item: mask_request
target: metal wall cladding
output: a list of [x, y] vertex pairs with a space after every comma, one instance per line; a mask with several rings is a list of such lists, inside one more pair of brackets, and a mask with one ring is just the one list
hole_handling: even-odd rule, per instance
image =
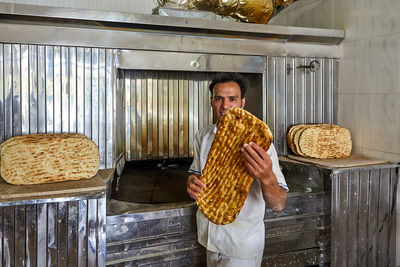
[[16, 266], [105, 266], [106, 238], [106, 202], [105, 195], [103, 194], [97, 198], [59, 202], [50, 202], [22, 205], [0, 206], [0, 220], [1, 224], [0, 231], [0, 252], [1, 266], [7, 267]]
[[332, 175], [332, 215], [331, 221], [332, 227], [331, 266], [395, 266], [396, 248], [396, 228], [395, 230], [396, 220], [395, 208], [398, 177], [398, 168], [387, 168], [365, 168], [357, 170], [344, 171]]
[[[288, 155], [288, 150], [286, 134], [291, 126], [304, 123], [318, 123], [337, 124], [337, 107], [338, 89], [337, 85], [338, 77], [338, 60], [326, 58], [274, 57], [268, 57], [267, 60], [266, 88], [267, 86], [266, 115], [266, 121], [274, 136], [274, 144], [279, 155]], [[312, 60], [317, 60], [320, 64], [320, 68], [315, 72], [311, 72], [298, 66], [308, 66]]]
[[110, 49], [105, 49], [74, 47], [10, 44], [0, 44], [0, 142], [13, 136], [38, 133], [58, 133], [62, 132], [81, 133], [95, 141], [100, 150], [101, 168], [113, 167], [116, 158], [114, 136], [114, 114], [115, 82], [114, 51]]
[[[127, 70], [121, 73], [125, 92], [125, 148], [127, 160], [135, 160], [165, 158], [193, 157], [193, 137], [197, 131], [213, 122], [212, 112], [208, 87], [213, 74], [208, 72], [179, 72], [144, 70]], [[302, 123], [322, 123], [335, 124], [337, 120], [337, 87], [338, 59], [310, 58], [267, 57], [266, 70], [264, 77], [265, 83], [266, 99], [262, 111], [265, 115], [266, 121], [274, 136], [274, 143], [279, 155], [284, 155], [288, 154], [286, 134], [291, 126]], [[313, 60], [319, 61], [321, 67], [315, 72], [311, 72], [297, 66], [307, 66]], [[247, 100], [247, 106], [252, 104]]]
[[155, 71], [136, 71], [130, 70], [124, 72], [125, 104], [125, 148], [127, 160], [136, 160], [162, 158], [180, 158], [193, 156], [193, 141], [195, 133], [200, 129], [213, 123], [213, 115], [210, 103], [210, 93], [208, 87], [212, 77], [211, 73], [189, 72]]

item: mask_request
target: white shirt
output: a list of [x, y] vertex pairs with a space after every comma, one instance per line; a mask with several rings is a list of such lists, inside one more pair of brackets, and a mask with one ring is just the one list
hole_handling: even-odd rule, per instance
[[[255, 179], [252, 184], [244, 204], [238, 216], [234, 222], [226, 225], [217, 225], [211, 222], [198, 210], [196, 215], [198, 236], [198, 242], [208, 250], [220, 253], [225, 256], [236, 257], [252, 257], [264, 249], [265, 232], [264, 223], [265, 204], [261, 188], [259, 181]], [[194, 159], [189, 172], [200, 175], [205, 166], [209, 152], [215, 136], [217, 128], [216, 125], [211, 125], [202, 129], [195, 135], [194, 150]], [[271, 159], [273, 171], [280, 186], [286, 190], [288, 190], [285, 179], [280, 169], [277, 153], [272, 143], [267, 152]]]

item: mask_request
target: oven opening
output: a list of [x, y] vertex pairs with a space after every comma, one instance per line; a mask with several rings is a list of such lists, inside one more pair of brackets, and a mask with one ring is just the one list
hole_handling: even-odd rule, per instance
[[113, 192], [113, 198], [120, 201], [124, 201], [133, 203], [154, 204], [185, 202], [192, 201], [186, 191], [186, 183], [188, 176], [188, 170], [193, 158], [180, 158], [178, 159], [148, 160], [131, 162], [127, 162], [124, 169], [115, 186]]
[[[124, 149], [123, 153], [124, 165], [123, 169], [113, 181], [111, 199], [112, 206], [110, 210], [119, 209], [114, 212], [123, 213], [127, 210], [134, 211], [169, 209], [173, 206], [194, 205], [194, 200], [187, 194], [186, 187], [188, 171], [193, 159], [193, 146], [195, 135], [197, 131], [215, 122], [210, 102], [211, 94], [208, 87], [216, 72], [169, 71], [163, 70], [143, 70], [122, 69], [118, 70], [118, 90], [121, 94], [123, 100], [119, 114], [124, 115], [116, 119], [124, 122], [117, 134], [117, 140]], [[259, 118], [263, 119], [263, 81], [264, 77], [262, 73], [240, 73], [249, 80], [249, 87], [246, 93], [246, 109]]]

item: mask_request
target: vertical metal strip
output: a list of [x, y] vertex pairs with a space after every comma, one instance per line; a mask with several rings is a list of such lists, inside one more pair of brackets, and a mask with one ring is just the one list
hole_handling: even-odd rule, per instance
[[56, 221], [57, 223], [57, 233], [56, 231], [57, 239], [56, 237], [57, 243], [57, 266], [60, 267], [67, 267], [68, 247], [68, 202], [58, 202], [57, 209]]
[[47, 125], [46, 117], [47, 113], [46, 105], [47, 101], [46, 96], [46, 61], [46, 48], [43, 46], [38, 46], [38, 53], [37, 57], [38, 65], [37, 69], [38, 81], [38, 98], [37, 102], [38, 108], [38, 133], [46, 133]]
[[379, 175], [379, 198], [377, 199], [378, 205], [378, 245], [377, 262], [378, 266], [389, 266], [389, 253], [390, 249], [388, 246], [388, 233], [390, 229], [390, 218], [391, 214], [390, 209], [390, 197], [389, 199], [390, 191], [390, 168], [381, 169]]
[[3, 208], [3, 258], [3, 263], [2, 261], [3, 266], [15, 266], [15, 261], [14, 263], [15, 255], [15, 242], [14, 244], [15, 238], [15, 214], [14, 207], [12, 206], [8, 206]]
[[136, 128], [137, 140], [136, 138], [137, 150], [137, 158], [135, 159], [141, 159], [142, 157], [142, 140], [141, 142], [142, 136], [142, 122], [143, 118], [142, 113], [143, 113], [142, 108], [142, 85], [141, 72], [137, 72], [136, 76], [135, 74], [136, 80]]
[[20, 98], [21, 106], [21, 134], [29, 134], [30, 130], [30, 112], [29, 91], [30, 86], [29, 81], [30, 81], [29, 76], [30, 71], [29, 70], [29, 52], [28, 45], [21, 45], [21, 68], [20, 72], [21, 86], [21, 100]]
[[54, 66], [53, 47], [50, 46], [46, 46], [46, 76], [45, 80], [46, 88], [46, 133], [54, 133]]
[[77, 48], [77, 57], [76, 59], [77, 69], [76, 73], [77, 77], [77, 101], [76, 99], [77, 105], [77, 132], [83, 134], [85, 134], [85, 53], [84, 48]]
[[368, 257], [367, 266], [377, 266], [376, 258], [377, 256], [377, 235], [378, 229], [377, 224], [378, 204], [376, 201], [378, 197], [379, 191], [379, 170], [371, 170], [370, 177], [370, 182], [369, 203], [368, 201], [369, 206], [368, 227]]
[[332, 116], [331, 121], [332, 124], [337, 124], [338, 120], [338, 73], [339, 66], [338, 59], [333, 59], [332, 61], [332, 65], [333, 65], [331, 74], [332, 80], [332, 107], [331, 112]]
[[61, 132], [70, 132], [70, 85], [69, 74], [70, 68], [69, 51], [68, 47], [61, 47], [61, 119]]
[[198, 124], [198, 129], [202, 129], [205, 126], [203, 122], [204, 122], [204, 102], [205, 100], [203, 99], [204, 83], [205, 83], [204, 80], [205, 74], [203, 73], [199, 73], [198, 86], [198, 92], [197, 99], [199, 99], [198, 108], [198, 119], [199, 117]]
[[173, 91], [173, 121], [174, 121], [173, 128], [173, 157], [175, 158], [179, 156], [179, 77], [178, 73], [174, 73], [173, 85], [172, 89]]
[[[4, 72], [5, 72], [4, 68], [5, 64], [4, 55], [4, 46], [1, 42], [0, 45], [0, 142], [3, 142], [5, 139], [5, 88], [5, 79]], [[0, 239], [0, 243], [1, 241], [3, 239]], [[0, 256], [0, 260], [1, 262], [1, 258]], [[1, 250], [0, 253], [1, 255]]]
[[322, 123], [323, 121], [323, 72], [324, 60], [321, 58], [316, 58], [317, 61], [320, 62], [320, 67], [314, 74], [314, 107], [315, 105], [314, 112], [314, 123]]
[[159, 158], [163, 158], [164, 154], [163, 143], [164, 145], [164, 128], [165, 114], [163, 113], [164, 109], [164, 105], [165, 105], [163, 101], [164, 97], [164, 77], [163, 73], [160, 73], [157, 80], [157, 90], [158, 116], [158, 146], [158, 152], [157, 157]]
[[397, 235], [395, 234], [396, 232], [397, 217], [396, 202], [397, 197], [398, 177], [399, 168], [398, 167], [396, 168], [391, 168], [390, 175], [390, 187], [391, 189], [389, 197], [390, 205], [390, 228], [388, 240], [389, 254], [389, 265], [391, 266], [395, 266], [396, 264], [396, 258], [397, 254], [396, 247]]
[[168, 74], [164, 73], [163, 76], [163, 155], [164, 157], [168, 157], [169, 153], [169, 130], [168, 132], [169, 126], [169, 108], [168, 104], [169, 98], [168, 75]]
[[289, 128], [295, 124], [296, 124], [295, 115], [296, 100], [295, 81], [295, 70], [294, 72], [295, 64], [295, 59], [289, 56], [286, 60], [286, 77], [287, 83], [286, 88], [287, 86], [286, 109], [287, 109], [286, 114], [286, 126], [287, 124], [286, 132], [287, 132]]
[[266, 102], [267, 108], [267, 123], [270, 129], [274, 136], [276, 136], [275, 133], [275, 128], [276, 130], [275, 124], [275, 120], [276, 116], [275, 112], [276, 108], [275, 103], [276, 94], [275, 89], [276, 85], [275, 80], [275, 67], [276, 58], [274, 57], [270, 57], [267, 61], [267, 104]]
[[105, 95], [106, 103], [106, 143], [107, 141], [106, 148], [106, 168], [114, 167], [115, 157], [113, 142], [114, 144], [114, 125], [113, 123], [115, 119], [113, 108], [114, 106], [114, 91], [115, 87], [113, 80], [115, 76], [114, 60], [113, 51], [112, 49], [107, 49], [106, 52], [106, 97]]
[[132, 139], [131, 131], [132, 133], [131, 127], [135, 127], [135, 126], [132, 122], [132, 118], [131, 116], [133, 108], [131, 102], [132, 98], [131, 93], [132, 92], [131, 87], [131, 73], [133, 73], [129, 71], [125, 71], [123, 79], [124, 79], [125, 97], [125, 139], [126, 137], [125, 144], [125, 152], [128, 159], [132, 159], [131, 142], [135, 142], [136, 141]]
[[100, 168], [105, 168], [106, 135], [106, 117], [105, 113], [106, 107], [106, 97], [105, 93], [106, 89], [106, 85], [105, 56], [105, 50], [100, 48], [99, 53], [99, 67], [98, 71], [99, 85], [99, 91], [98, 110], [99, 108], [98, 117], [99, 122], [98, 131], [98, 144], [100, 155]]
[[148, 149], [148, 105], [148, 98], [147, 89], [148, 91], [147, 85], [148, 87], [147, 80], [147, 76], [145, 72], [141, 72], [141, 82], [142, 86], [141, 91], [141, 105], [142, 109], [141, 116], [142, 118], [141, 123], [142, 121], [141, 128], [141, 139], [142, 143], [141, 145], [142, 151], [140, 159], [147, 159]]
[[96, 229], [97, 223], [98, 225], [97, 218], [97, 199], [91, 199], [87, 200], [88, 205], [87, 210], [87, 262], [87, 266], [98, 266], [97, 263], [97, 243], [98, 235]]
[[338, 234], [337, 255], [338, 255], [337, 262], [337, 266], [345, 266], [347, 257], [347, 246], [346, 248], [347, 243], [348, 217], [348, 196], [349, 198], [348, 191], [348, 173], [341, 173], [338, 175], [339, 183], [339, 193], [338, 198], [339, 206], [337, 207], [339, 212], [338, 217], [337, 225], [336, 226], [338, 230]]
[[347, 261], [348, 266], [357, 266], [357, 257], [359, 253], [358, 241], [359, 239], [359, 230], [358, 232], [360, 222], [359, 217], [359, 202], [360, 188], [359, 181], [360, 179], [358, 171], [351, 171], [349, 174], [349, 180], [350, 180], [348, 185], [349, 189], [349, 203], [348, 207], [349, 207], [347, 214], [349, 218], [349, 222], [347, 234], [347, 247], [349, 252], [348, 257], [348, 263]]
[[45, 203], [43, 204], [37, 204], [37, 237], [36, 252], [37, 258], [37, 262], [36, 266], [47, 266], [47, 240], [48, 236], [47, 231], [47, 204]]
[[130, 132], [131, 140], [131, 144], [130, 148], [132, 157], [129, 159], [138, 159], [137, 148], [137, 135], [138, 123], [137, 118], [138, 120], [137, 105], [138, 101], [137, 96], [137, 76], [135, 72], [130, 72], [131, 80], [130, 84], [131, 92], [131, 99], [130, 103], [131, 107], [130, 113], [131, 121], [130, 119], [131, 127]]
[[323, 104], [324, 108], [323, 119], [323, 123], [331, 123], [331, 119], [332, 115], [331, 113], [332, 109], [332, 84], [331, 80], [334, 79], [331, 77], [332, 71], [332, 59], [325, 59], [321, 65], [323, 69]]
[[97, 266], [105, 266], [106, 262], [106, 203], [107, 201], [105, 196], [104, 196], [97, 198], [97, 222], [96, 229], [98, 237], [97, 238], [98, 245], [97, 254]]
[[178, 110], [178, 118], [177, 116], [178, 122], [178, 148], [177, 153], [178, 151], [178, 157], [183, 157], [184, 151], [184, 115], [185, 111], [184, 98], [184, 90], [185, 78], [183, 73], [179, 73], [178, 78], [178, 100], [176, 104], [177, 104]]
[[359, 218], [358, 229], [359, 233], [358, 244], [358, 248], [359, 252], [357, 258], [357, 262], [356, 266], [366, 266], [367, 252], [368, 252], [367, 245], [368, 224], [367, 223], [368, 217], [368, 213], [369, 205], [368, 207], [369, 185], [369, 170], [360, 170], [360, 193], [358, 205], [359, 207]]
[[[0, 207], [0, 242], [0, 263], [3, 267], [4, 263], [3, 258], [5, 250], [4, 249], [4, 245], [3, 247], [4, 241], [4, 207]], [[0, 67], [1, 65], [3, 63], [0, 63]], [[0, 47], [1, 49], [1, 45], [0, 43]]]
[[146, 112], [147, 122], [146, 120], [147, 135], [146, 133], [147, 139], [146, 146], [147, 150], [146, 153], [145, 158], [150, 159], [152, 158], [153, 153], [152, 148], [153, 148], [152, 144], [153, 128], [153, 115], [154, 117], [153, 111], [154, 105], [152, 104], [157, 104], [152, 102], [153, 98], [153, 85], [152, 80], [153, 82], [153, 77], [152, 73], [154, 73], [155, 72], [150, 72], [146, 76], [146, 88], [147, 92], [146, 97]]
[[195, 121], [194, 112], [194, 102], [198, 100], [194, 98], [194, 75], [195, 74], [192, 73], [188, 74], [188, 126], [188, 150], [187, 152], [189, 157], [193, 157], [193, 147], [194, 133], [195, 135], [194, 128]]
[[193, 92], [193, 115], [194, 119], [193, 124], [193, 133], [194, 135], [198, 132], [199, 128], [199, 120], [201, 119], [199, 116], [199, 102], [202, 101], [198, 98], [199, 94], [199, 73], [195, 73], [193, 79], [193, 87], [194, 85]]
[[99, 50], [98, 48], [94, 48], [92, 49], [92, 53], [91, 74], [92, 72], [91, 79], [92, 77], [91, 86], [91, 124], [92, 134], [91, 138], [98, 146], [99, 144]]
[[58, 243], [57, 238], [57, 227], [58, 227], [57, 223], [58, 203], [49, 203], [47, 206], [47, 264], [48, 266], [52, 266], [57, 265], [58, 258], [58, 254], [57, 252], [59, 248], [57, 247]]
[[91, 121], [92, 117], [92, 107], [91, 103], [92, 97], [92, 49], [90, 48], [85, 48], [84, 63], [84, 118], [84, 133], [88, 138], [92, 138], [92, 125]]
[[21, 46], [18, 44], [12, 44], [12, 59], [13, 63], [12, 68], [12, 105], [13, 135], [22, 135], [21, 108]]
[[25, 206], [23, 205], [19, 205], [21, 206], [14, 206], [15, 214], [15, 237], [14, 235], [15, 241], [15, 260], [14, 262], [15, 266], [23, 266], [25, 262], [25, 253], [26, 241], [26, 237], [25, 233], [26, 233], [25, 227], [26, 223], [25, 210]]
[[87, 237], [88, 233], [87, 224], [88, 223], [87, 219], [87, 215], [88, 209], [87, 200], [81, 200], [79, 201], [78, 202], [78, 230], [77, 234], [78, 234], [77, 238], [78, 242], [77, 246], [78, 256], [78, 262], [77, 266], [82, 267], [87, 266], [88, 256], [88, 246]]
[[304, 72], [301, 68], [297, 68], [297, 66], [300, 66], [305, 64], [305, 58], [296, 58], [295, 61], [295, 66], [296, 66], [293, 71], [294, 71], [295, 80], [296, 100], [295, 117], [296, 124], [306, 123], [305, 122], [305, 90], [306, 92], [305, 83], [305, 76]]
[[12, 89], [13, 76], [12, 73], [12, 50], [10, 44], [4, 44], [4, 65], [3, 69], [4, 75], [4, 97], [3, 95], [4, 101], [4, 139], [7, 139], [13, 136], [13, 116]]
[[[275, 105], [274, 104], [275, 110], [274, 136], [282, 137], [286, 136], [287, 127], [286, 126], [287, 95], [286, 78], [286, 58], [282, 57], [276, 57], [275, 68]], [[286, 150], [286, 138], [277, 138], [274, 140], [274, 144], [278, 153], [283, 154]]]
[[158, 85], [159, 76], [157, 72], [154, 73], [154, 77], [152, 80], [152, 98], [153, 108], [152, 113], [153, 111], [152, 126], [152, 158], [158, 158], [158, 128], [159, 112], [160, 104], [158, 101], [158, 94], [159, 90]]
[[53, 106], [54, 112], [54, 132], [56, 133], [60, 133], [62, 129], [61, 128], [62, 123], [61, 122], [62, 118], [61, 105], [62, 100], [61, 83], [61, 49], [59, 46], [55, 46], [54, 49], [54, 71], [53, 69], [54, 75], [54, 99], [53, 103], [54, 107]]
[[29, 86], [28, 90], [29, 112], [28, 116], [29, 118], [29, 133], [38, 133], [38, 75], [38, 47], [35, 45], [29, 45], [28, 50], [28, 55], [29, 83], [28, 81]]
[[[73, 133], [77, 132], [77, 51], [76, 47], [69, 47], [68, 50], [69, 68], [68, 75], [67, 80], [68, 78], [69, 92], [69, 131]], [[103, 158], [102, 156], [101, 159]]]
[[78, 245], [77, 240], [79, 227], [78, 229], [78, 202], [76, 201], [70, 201], [69, 203], [68, 201], [67, 212], [68, 216], [67, 217], [68, 221], [67, 222], [67, 234], [68, 232], [66, 244], [68, 258], [67, 259], [67, 265], [70, 266], [77, 266], [78, 264]]

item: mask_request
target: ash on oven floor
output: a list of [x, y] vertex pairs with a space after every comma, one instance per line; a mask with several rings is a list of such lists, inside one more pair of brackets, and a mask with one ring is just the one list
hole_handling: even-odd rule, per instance
[[188, 176], [188, 172], [192, 159], [183, 159], [153, 160], [127, 162], [123, 172], [117, 181], [113, 189], [112, 198], [117, 200], [135, 203], [146, 203], [150, 204], [167, 203], [184, 202], [192, 200], [186, 192], [186, 184]]

